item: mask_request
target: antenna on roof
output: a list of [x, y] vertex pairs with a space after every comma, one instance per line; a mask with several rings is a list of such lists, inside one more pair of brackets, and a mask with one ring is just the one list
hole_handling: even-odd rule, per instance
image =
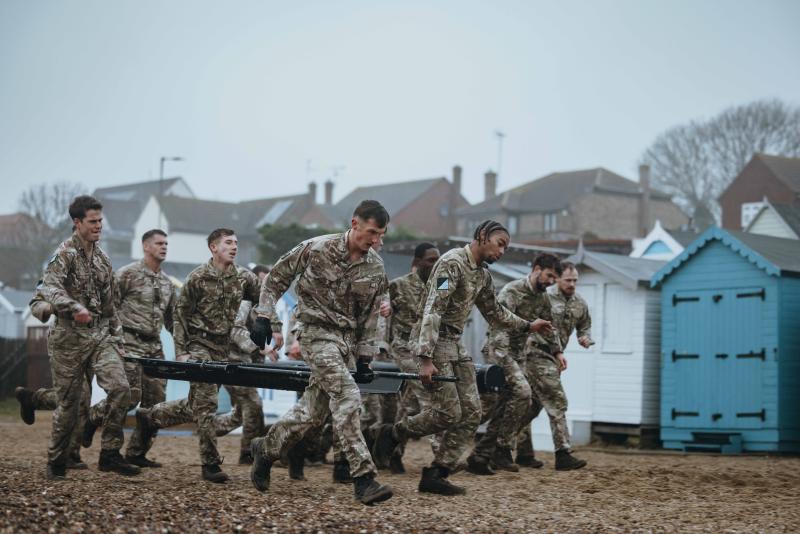
[[498, 179], [501, 175], [502, 159], [502, 147], [503, 141], [506, 135], [506, 134], [498, 129], [499, 130], [495, 130], [494, 135], [496, 136], [498, 143], [498, 151], [497, 170], [496, 175], [497, 173]]

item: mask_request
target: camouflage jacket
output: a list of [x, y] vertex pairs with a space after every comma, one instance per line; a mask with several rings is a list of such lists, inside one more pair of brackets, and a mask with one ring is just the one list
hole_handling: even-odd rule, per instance
[[173, 329], [173, 319], [176, 301], [175, 289], [169, 278], [161, 270], [157, 273], [153, 271], [145, 264], [144, 259], [127, 265], [119, 269], [115, 274], [116, 282], [116, 297], [115, 302], [123, 329], [132, 331], [147, 337], [158, 338], [163, 326], [172, 333]]
[[242, 300], [235, 318], [230, 337], [230, 350], [246, 354], [256, 353], [259, 349], [251, 339], [250, 332], [254, 318], [254, 308], [252, 302], [248, 300]]
[[52, 305], [59, 320], [72, 321], [73, 314], [84, 307], [92, 314], [93, 320], [107, 319], [111, 333], [116, 337], [118, 342], [122, 342], [120, 325], [114, 304], [115, 282], [110, 259], [95, 242], [93, 254], [87, 253], [76, 233], [61, 243], [45, 269], [44, 276], [38, 288], [46, 300]]
[[188, 276], [178, 299], [175, 314], [174, 336], [176, 355], [187, 354], [190, 341], [196, 341], [217, 348], [227, 348], [234, 323], [242, 300], [254, 300], [258, 294], [257, 277], [244, 274], [237, 266], [231, 265], [226, 272], [219, 271], [210, 261], [194, 269]]
[[[537, 319], [541, 319], [553, 322], [553, 316], [547, 291], [537, 291], [531, 285], [529, 277], [512, 281], [505, 285], [498, 294], [498, 302], [519, 316], [532, 322]], [[488, 348], [495, 351], [496, 356], [501, 357], [508, 355], [515, 357], [522, 357], [529, 343], [554, 355], [562, 350], [562, 346], [555, 332], [550, 334], [523, 332], [510, 332], [506, 329], [490, 328], [487, 337]]]
[[442, 255], [435, 265], [426, 287], [427, 296], [420, 304], [420, 319], [415, 326], [412, 337], [417, 340], [417, 354], [422, 357], [431, 358], [441, 331], [451, 336], [460, 336], [473, 306], [476, 305], [489, 324], [495, 328], [506, 328], [516, 332], [529, 332], [530, 325], [528, 321], [517, 316], [498, 303], [494, 290], [492, 278], [487, 265], [478, 265], [468, 245], [462, 248], [453, 249]]
[[587, 336], [591, 338], [591, 319], [586, 301], [576, 292], [572, 297], [566, 297], [561, 291], [556, 288], [556, 291], [550, 292], [548, 294], [556, 327], [558, 331], [561, 344], [565, 349], [573, 331], [577, 329], [577, 337]]
[[392, 280], [389, 284], [389, 293], [392, 310], [390, 339], [400, 338], [407, 341], [413, 329], [419, 318], [420, 302], [424, 297], [426, 292], [426, 286], [418, 274], [412, 272]]
[[279, 259], [265, 279], [262, 285], [258, 314], [270, 318], [274, 331], [280, 331], [281, 323], [276, 312], [276, 303], [296, 279], [295, 290], [299, 299], [295, 311], [297, 320], [305, 326], [316, 325], [321, 327], [353, 331], [359, 344], [357, 350], [358, 356], [371, 356], [375, 354], [377, 322], [379, 306], [388, 286], [382, 260], [378, 254], [372, 249], [357, 261], [351, 263], [347, 243], [349, 232], [316, 237], [302, 242]]

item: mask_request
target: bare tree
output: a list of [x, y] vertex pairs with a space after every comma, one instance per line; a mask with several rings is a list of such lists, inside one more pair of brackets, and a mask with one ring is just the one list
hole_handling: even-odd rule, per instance
[[765, 153], [784, 156], [800, 156], [800, 108], [790, 106], [778, 100], [765, 100], [728, 108], [709, 120], [701, 122], [693, 121], [687, 124], [674, 127], [661, 134], [644, 153], [641, 161], [651, 166], [654, 186], [674, 196], [676, 202], [689, 214], [709, 212], [719, 219], [720, 210], [716, 200], [749, 161], [755, 153]]
[[72, 224], [68, 212], [69, 205], [75, 196], [86, 194], [87, 189], [83, 184], [63, 181], [62, 182], [37, 184], [30, 187], [21, 194], [19, 201], [19, 210], [32, 218], [25, 221], [21, 221], [16, 230], [16, 253], [24, 256], [26, 279], [35, 280], [41, 275], [42, 264], [54, 251], [56, 246], [70, 235]]

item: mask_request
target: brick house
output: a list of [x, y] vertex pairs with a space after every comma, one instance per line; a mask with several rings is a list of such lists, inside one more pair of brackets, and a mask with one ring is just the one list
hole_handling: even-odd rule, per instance
[[800, 205], [800, 158], [790, 158], [756, 153], [734, 180], [718, 198], [722, 211], [722, 228], [738, 231], [746, 227], [752, 219], [761, 209], [765, 198], [774, 204]]
[[688, 223], [688, 218], [671, 200], [670, 196], [649, 187], [649, 168], [643, 166], [640, 170], [640, 182], [635, 182], [602, 168], [554, 173], [495, 195], [496, 175], [491, 171], [485, 174], [485, 201], [457, 210], [458, 235], [468, 235], [480, 221], [491, 218], [503, 223], [511, 232], [513, 240], [521, 242], [562, 242], [580, 239], [627, 240], [646, 235], [657, 219], [667, 227], [680, 227]]

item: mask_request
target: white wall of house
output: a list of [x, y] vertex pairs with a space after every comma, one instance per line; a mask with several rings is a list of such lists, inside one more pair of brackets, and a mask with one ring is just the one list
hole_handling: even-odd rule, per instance
[[207, 235], [184, 232], [171, 232], [167, 213], [163, 213], [159, 224], [159, 205], [155, 197], [150, 197], [135, 225], [134, 238], [131, 244], [131, 257], [135, 259], [141, 259], [143, 255], [140, 236], [150, 229], [160, 228], [167, 232], [169, 245], [168, 261], [179, 263], [199, 264], [207, 262], [210, 257], [210, 253], [207, 244]]
[[[159, 204], [155, 196], [151, 196], [143, 209], [134, 225], [133, 237], [131, 243], [130, 256], [135, 259], [141, 259], [143, 256], [141, 241], [141, 237], [145, 232], [155, 228], [160, 228], [169, 234], [168, 223], [162, 219], [161, 225], [159, 222]], [[171, 249], [169, 260], [174, 261], [171, 257]]]
[[789, 239], [798, 239], [798, 237], [784, 221], [774, 210], [768, 206], [760, 212], [747, 228], [747, 232], [750, 233], [770, 236]]

